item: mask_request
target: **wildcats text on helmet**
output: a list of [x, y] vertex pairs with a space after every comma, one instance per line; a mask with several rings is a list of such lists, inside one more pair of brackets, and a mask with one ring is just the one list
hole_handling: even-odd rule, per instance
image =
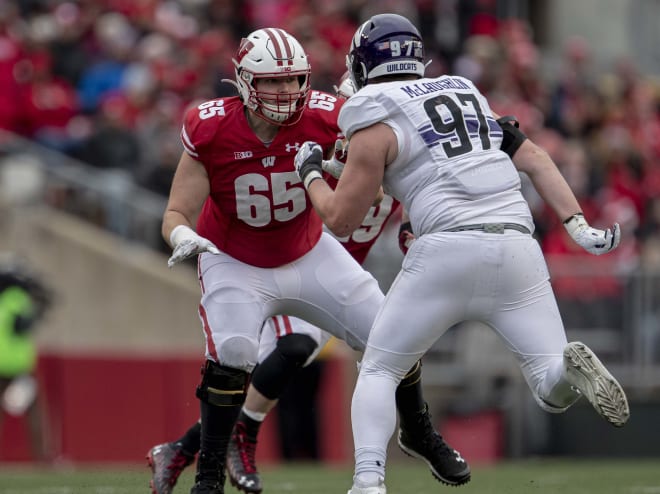
[[414, 71], [417, 67], [416, 63], [404, 62], [395, 63], [387, 64], [386, 73], [396, 72], [395, 73], [403, 71]]

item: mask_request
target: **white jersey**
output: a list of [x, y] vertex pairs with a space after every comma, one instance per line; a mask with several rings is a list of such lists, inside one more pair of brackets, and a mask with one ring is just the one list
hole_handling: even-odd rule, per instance
[[486, 100], [471, 81], [454, 75], [408, 81], [400, 81], [368, 85], [359, 91], [345, 103], [340, 112], [339, 125], [349, 139], [354, 132], [378, 122], [384, 123], [392, 128], [398, 139], [398, 157], [386, 168], [383, 183], [384, 191], [401, 201], [409, 215], [414, 233], [418, 236], [466, 225], [482, 223], [514, 223], [527, 227], [532, 233], [534, 226], [530, 210], [520, 191], [520, 176], [508, 155], [500, 150], [503, 132], [493, 115]]

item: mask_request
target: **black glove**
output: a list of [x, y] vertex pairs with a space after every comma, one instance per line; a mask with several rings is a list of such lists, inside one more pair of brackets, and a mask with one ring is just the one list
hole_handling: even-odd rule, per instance
[[308, 189], [310, 183], [316, 179], [322, 179], [322, 168], [323, 152], [320, 145], [311, 141], [305, 141], [297, 153], [294, 159], [295, 168], [298, 174], [303, 183], [305, 189]]

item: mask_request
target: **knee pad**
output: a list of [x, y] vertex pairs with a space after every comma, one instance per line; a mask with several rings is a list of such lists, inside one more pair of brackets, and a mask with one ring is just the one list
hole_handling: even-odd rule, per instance
[[228, 406], [243, 405], [246, 396], [249, 374], [245, 371], [220, 365], [208, 359], [202, 369], [202, 380], [196, 390], [196, 396], [202, 401], [211, 405], [218, 406]]
[[276, 350], [280, 353], [281, 357], [285, 359], [292, 364], [298, 367], [303, 366], [307, 360], [317, 348], [317, 344], [313, 338], [305, 334], [297, 334], [293, 333], [279, 338], [276, 345]]
[[310, 336], [301, 334], [290, 334], [278, 339], [275, 350], [263, 360], [253, 374], [251, 383], [262, 395], [271, 400], [277, 399], [295, 374], [305, 363], [316, 348], [317, 344]]

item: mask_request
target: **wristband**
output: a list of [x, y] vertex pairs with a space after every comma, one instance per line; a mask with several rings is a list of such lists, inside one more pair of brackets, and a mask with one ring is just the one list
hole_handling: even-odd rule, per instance
[[305, 189], [308, 189], [310, 184], [315, 180], [318, 179], [323, 179], [322, 174], [317, 170], [316, 169], [309, 171], [305, 176], [303, 182]]
[[184, 240], [189, 239], [195, 238], [197, 235], [191, 228], [183, 224], [179, 224], [171, 231], [169, 239], [170, 239], [170, 246], [174, 247]]
[[576, 238], [576, 235], [590, 228], [588, 223], [584, 217], [582, 213], [576, 213], [564, 221], [563, 224], [566, 230], [573, 239], [579, 242]]
[[567, 218], [568, 219], [563, 220], [563, 224], [565, 225], [575, 218], [577, 217], [581, 217], [584, 218], [584, 216], [582, 212], [577, 212], [579, 213], [576, 213]]

